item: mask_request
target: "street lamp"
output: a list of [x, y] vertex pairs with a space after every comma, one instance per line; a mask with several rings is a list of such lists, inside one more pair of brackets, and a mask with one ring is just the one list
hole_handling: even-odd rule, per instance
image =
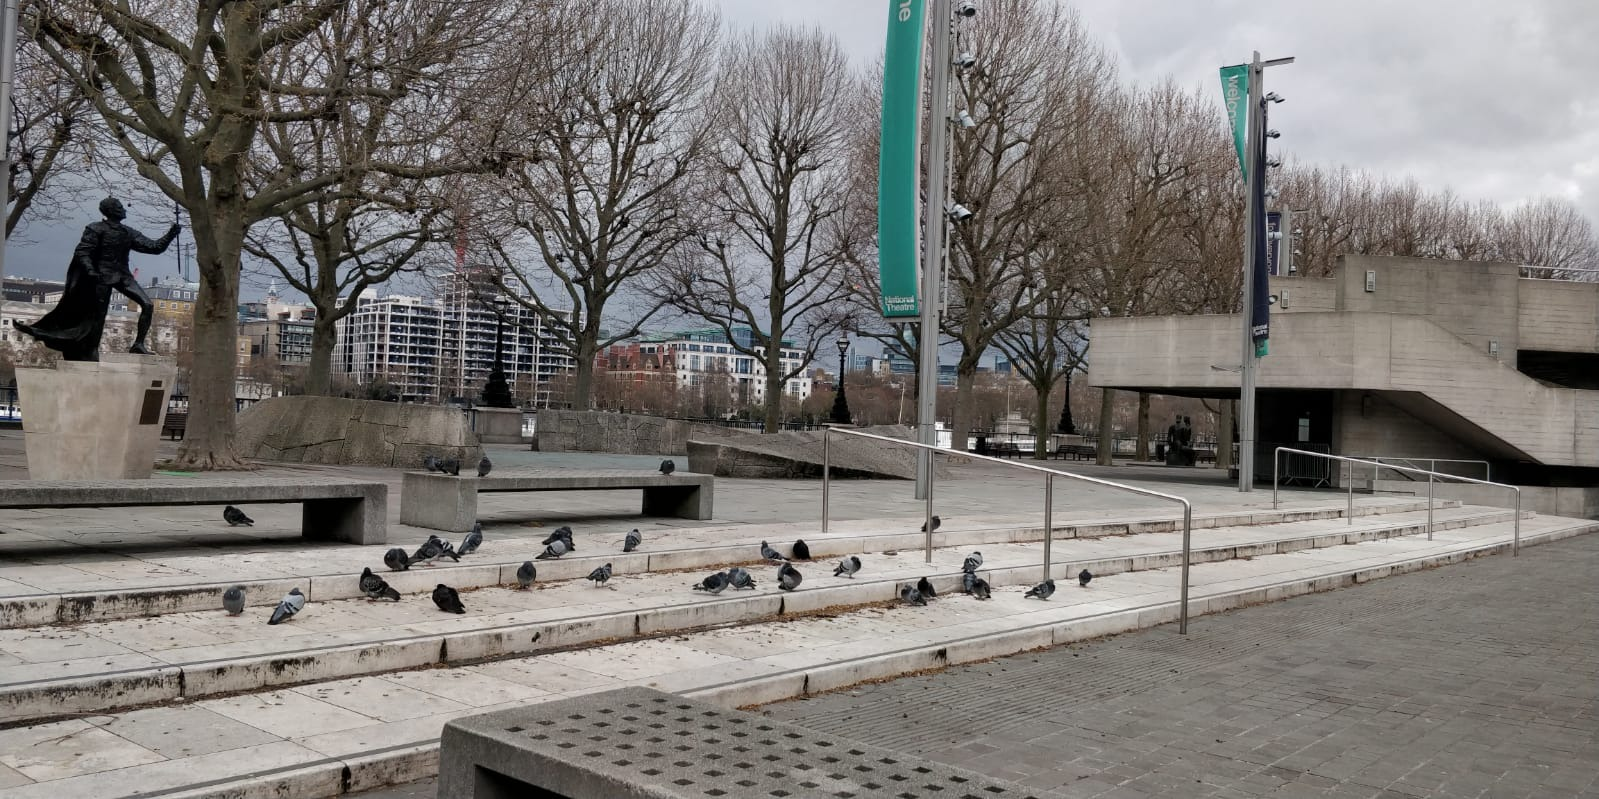
[[494, 364], [487, 379], [482, 395], [483, 406], [494, 408], [512, 408], [516, 407], [508, 381], [504, 363], [503, 338], [505, 317], [508, 310], [508, 303], [503, 296], [495, 299], [496, 319], [496, 340]]
[[840, 368], [837, 383], [837, 390], [831, 414], [831, 421], [840, 424], [850, 424], [851, 416], [848, 406], [845, 390], [845, 371], [846, 357], [850, 344], [847, 334], [841, 334], [836, 343], [839, 355]]

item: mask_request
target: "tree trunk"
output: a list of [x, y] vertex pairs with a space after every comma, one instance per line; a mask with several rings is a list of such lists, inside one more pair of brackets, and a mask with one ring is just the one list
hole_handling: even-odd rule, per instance
[[1233, 436], [1234, 400], [1223, 399], [1219, 401], [1220, 408], [1218, 426], [1216, 437], [1216, 469], [1230, 469], [1233, 464], [1232, 452]]
[[182, 470], [234, 470], [250, 468], [238, 458], [235, 448], [237, 340], [237, 307], [242, 240], [245, 226], [240, 205], [221, 198], [211, 214], [198, 216], [194, 231], [200, 285], [194, 312], [194, 345], [188, 425], [174, 465]]
[[971, 425], [973, 398], [975, 386], [976, 363], [962, 358], [957, 367], [957, 389], [955, 405], [951, 426], [952, 430], [951, 451], [964, 452], [968, 450], [967, 440]]
[[774, 329], [771, 340], [766, 349], [765, 356], [765, 401], [763, 411], [763, 432], [769, 434], [780, 432], [782, 391], [785, 384], [781, 359], [781, 331]]
[[1114, 446], [1113, 429], [1113, 407], [1115, 391], [1107, 388], [1102, 390], [1097, 433], [1098, 439], [1096, 464], [1103, 466], [1113, 466], [1113, 450]]
[[587, 326], [580, 333], [575, 344], [575, 364], [572, 394], [569, 404], [570, 408], [578, 410], [588, 410], [591, 406], [592, 389], [596, 355], [598, 347], [599, 333], [597, 326]]
[[1049, 398], [1052, 391], [1052, 386], [1045, 384], [1036, 384], [1034, 388], [1037, 402], [1033, 422], [1033, 427], [1035, 434], [1034, 459], [1039, 460], [1045, 460], [1049, 457], [1051, 436], [1050, 428]]
[[336, 345], [336, 323], [319, 306], [313, 326], [313, 334], [310, 358], [305, 375], [304, 390], [307, 395], [322, 396], [328, 395], [330, 391], [332, 358]]
[[1150, 395], [1146, 392], [1138, 392], [1138, 410], [1134, 460], [1140, 462], [1149, 461], [1149, 445], [1150, 433], [1149, 429]]

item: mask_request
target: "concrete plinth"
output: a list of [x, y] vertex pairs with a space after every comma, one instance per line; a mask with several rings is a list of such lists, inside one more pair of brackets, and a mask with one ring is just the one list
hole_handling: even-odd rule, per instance
[[488, 444], [517, 444], [524, 443], [522, 432], [523, 413], [520, 409], [510, 408], [499, 408], [479, 407], [474, 410], [475, 418], [475, 431], [481, 443]]
[[16, 372], [23, 415], [24, 440], [30, 480], [77, 480], [149, 478], [153, 468], [160, 427], [176, 375], [175, 359], [167, 357], [125, 354], [103, 354], [98, 362], [59, 362], [54, 369], [20, 368]]

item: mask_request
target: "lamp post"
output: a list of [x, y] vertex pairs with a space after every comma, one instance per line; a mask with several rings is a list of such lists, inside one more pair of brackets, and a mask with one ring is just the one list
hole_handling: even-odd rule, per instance
[[850, 424], [851, 416], [848, 406], [845, 388], [845, 374], [846, 358], [850, 343], [846, 335], [842, 334], [836, 343], [839, 354], [840, 369], [837, 384], [837, 390], [831, 414], [831, 421], [840, 424]]
[[516, 407], [508, 381], [504, 364], [503, 337], [505, 316], [508, 309], [508, 302], [502, 297], [495, 300], [496, 318], [496, 339], [494, 364], [487, 379], [482, 395], [482, 401], [485, 406], [495, 408], [512, 408]]

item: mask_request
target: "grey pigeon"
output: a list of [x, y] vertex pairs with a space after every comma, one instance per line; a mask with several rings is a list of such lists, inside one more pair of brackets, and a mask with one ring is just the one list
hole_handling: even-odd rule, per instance
[[440, 472], [458, 476], [460, 471], [460, 462], [458, 458], [451, 458], [439, 462], [439, 468]]
[[436, 536], [431, 536], [410, 558], [410, 562], [431, 565], [434, 560], [447, 554], [454, 559], [458, 560], [452, 548]]
[[975, 584], [978, 580], [974, 572], [963, 572], [962, 577], [962, 592], [972, 595]]
[[422, 463], [427, 472], [431, 473], [439, 471], [439, 459], [430, 453], [424, 456]]
[[246, 599], [244, 587], [236, 585], [227, 589], [222, 596], [223, 606], [227, 613], [236, 616], [244, 612]]
[[675, 463], [672, 459], [662, 460], [659, 469], [660, 473], [664, 475], [671, 475], [675, 470]]
[[477, 476], [481, 478], [488, 476], [492, 469], [492, 463], [488, 456], [484, 455], [479, 462], [477, 470]]
[[633, 551], [641, 544], [642, 538], [639, 530], [636, 527], [627, 534], [624, 541], [623, 552], [628, 553]]
[[791, 591], [798, 587], [803, 579], [802, 574], [794, 567], [789, 563], [785, 562], [779, 567], [778, 574], [779, 587], [783, 590]]
[[906, 604], [920, 606], [926, 606], [927, 603], [925, 599], [915, 587], [906, 586], [901, 588], [899, 595], [902, 602]]
[[726, 572], [717, 572], [705, 578], [699, 583], [693, 585], [694, 590], [701, 590], [713, 594], [718, 594], [729, 586], [729, 582], [728, 577]]
[[277, 625], [287, 620], [299, 612], [305, 607], [306, 599], [298, 588], [294, 588], [281, 600], [274, 610], [269, 620], [269, 625]]
[[739, 567], [733, 567], [727, 571], [728, 582], [734, 589], [756, 589], [756, 583], [752, 575], [747, 571]]
[[395, 547], [390, 549], [385, 553], [384, 560], [385, 565], [392, 571], [401, 571], [408, 570], [410, 562], [406, 552], [403, 548]]
[[[937, 515], [933, 515], [931, 518], [931, 526], [933, 531], [938, 530], [941, 525], [941, 518]], [[928, 532], [928, 525], [926, 521], [920, 528], [921, 532]]]
[[558, 540], [564, 541], [568, 551], [575, 551], [572, 528], [563, 525], [555, 530], [540, 543], [543, 545], [548, 545]]
[[519, 588], [525, 590], [529, 588], [536, 578], [536, 568], [532, 561], [525, 561], [518, 569], [516, 573]]
[[762, 541], [760, 545], [760, 553], [763, 558], [774, 563], [782, 563], [788, 561], [781, 554], [769, 545], [767, 541]]
[[543, 552], [536, 556], [535, 559], [556, 559], [569, 552], [569, 548], [564, 539], [555, 539], [548, 544]]
[[919, 579], [916, 587], [918, 592], [925, 598], [931, 600], [936, 598], [937, 594], [935, 589], [928, 578], [924, 576]]
[[794, 559], [808, 561], [812, 559], [808, 545], [801, 538], [793, 544], [792, 550]]
[[237, 508], [231, 505], [226, 505], [223, 511], [223, 517], [226, 523], [230, 526], [253, 526], [253, 520]]
[[980, 552], [975, 551], [963, 561], [962, 571], [967, 572], [974, 572], [983, 564], [983, 558]]
[[439, 609], [447, 612], [465, 615], [466, 611], [457, 591], [449, 586], [442, 584], [438, 584], [432, 593], [432, 599]]
[[596, 587], [605, 585], [612, 575], [612, 564], [608, 563], [596, 568], [585, 578], [594, 582]]
[[834, 572], [834, 576], [846, 576], [853, 578], [855, 573], [861, 568], [861, 560], [856, 556], [851, 556], [840, 561]]
[[473, 529], [466, 535], [456, 553], [463, 556], [475, 552], [480, 546], [483, 540], [482, 528], [481, 521], [476, 521], [474, 525]]
[[401, 597], [398, 591], [387, 584], [383, 579], [372, 572], [371, 567], [366, 567], [360, 577], [359, 585], [363, 593], [371, 599], [388, 599], [399, 601]]
[[984, 580], [977, 577], [974, 581], [971, 593], [977, 598], [981, 600], [986, 600], [991, 598], [991, 590], [989, 584]]
[[1047, 579], [1036, 585], [1026, 592], [1025, 597], [1036, 597], [1042, 600], [1048, 600], [1055, 590], [1055, 582], [1051, 579]]
[[1091, 580], [1093, 579], [1093, 575], [1085, 567], [1077, 576], [1080, 587], [1086, 588]]

